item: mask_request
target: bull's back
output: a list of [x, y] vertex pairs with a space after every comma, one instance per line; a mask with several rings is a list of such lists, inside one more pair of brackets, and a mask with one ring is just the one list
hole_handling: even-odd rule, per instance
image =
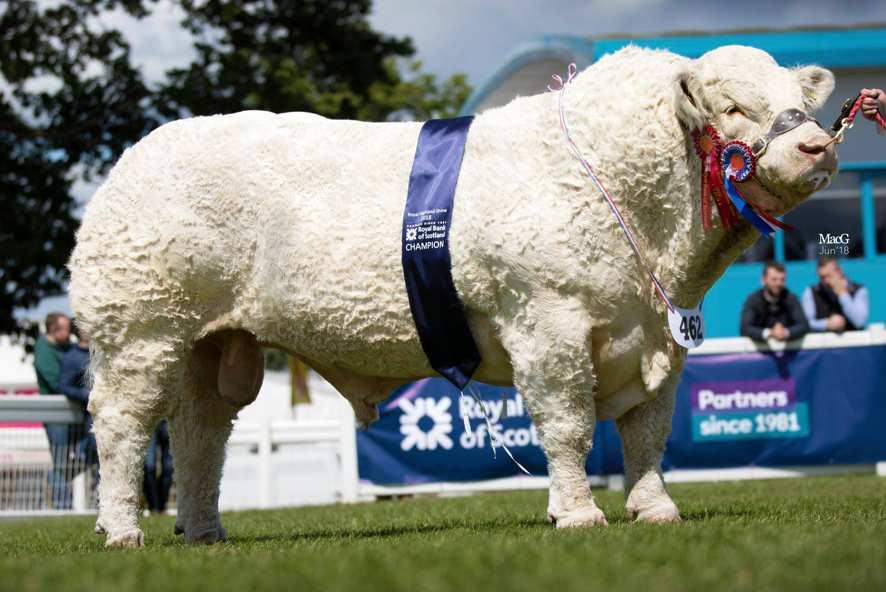
[[326, 120], [301, 114], [278, 115], [270, 133], [249, 136], [244, 152], [253, 155], [255, 167], [241, 172], [251, 185], [246, 189], [262, 207], [255, 214], [254, 254], [243, 291], [250, 328], [266, 340], [285, 345], [312, 357], [342, 361], [343, 365], [365, 367], [381, 357], [397, 357], [390, 348], [405, 347], [411, 355], [417, 345], [403, 285], [400, 257], [401, 219], [419, 124], [375, 124]]

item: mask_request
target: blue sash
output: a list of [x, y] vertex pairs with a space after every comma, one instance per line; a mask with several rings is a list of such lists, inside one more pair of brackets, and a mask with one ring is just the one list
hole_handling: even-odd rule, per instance
[[402, 266], [412, 316], [424, 351], [432, 367], [460, 390], [469, 382], [481, 359], [452, 280], [449, 247], [449, 232], [455, 192], [467, 134], [474, 116], [450, 119], [430, 120], [424, 123], [419, 134], [404, 211], [402, 234]]

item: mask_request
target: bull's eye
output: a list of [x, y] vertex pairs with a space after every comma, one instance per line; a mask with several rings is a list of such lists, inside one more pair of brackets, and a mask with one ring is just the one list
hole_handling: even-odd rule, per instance
[[738, 106], [734, 105], [733, 105], [726, 109], [725, 113], [728, 115], [743, 115], [742, 111], [741, 110]]

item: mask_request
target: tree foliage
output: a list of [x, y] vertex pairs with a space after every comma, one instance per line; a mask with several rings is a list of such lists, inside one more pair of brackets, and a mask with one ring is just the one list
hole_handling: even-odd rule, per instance
[[130, 64], [128, 46], [118, 31], [92, 31], [86, 24], [102, 10], [121, 5], [135, 15], [144, 15], [144, 8], [137, 2], [96, 1], [79, 0], [42, 9], [35, 2], [7, 2], [0, 17], [0, 72], [4, 91], [0, 105], [0, 207], [4, 220], [0, 228], [0, 332], [16, 332], [19, 328], [12, 315], [14, 307], [33, 307], [42, 297], [58, 293], [64, 282], [64, 267], [74, 242], [76, 204], [70, 193], [74, 178], [103, 174], [126, 145], [147, 131], [153, 122], [144, 114], [143, 103], [150, 95], [139, 74]]
[[371, 5], [370, 0], [304, 0], [297, 2], [234, 2], [223, 0], [199, 2], [184, 0], [181, 4], [187, 15], [186, 26], [200, 42], [196, 43], [197, 59], [187, 67], [170, 71], [170, 81], [163, 90], [165, 114], [174, 116], [186, 111], [196, 115], [252, 109], [276, 111], [310, 111], [331, 117], [380, 121], [396, 114], [416, 118], [452, 115], [464, 100], [468, 90], [463, 77], [456, 77], [439, 87], [433, 76], [420, 73], [420, 64], [407, 64], [408, 79], [401, 74], [398, 61], [413, 56], [414, 49], [409, 38], [396, 38], [371, 30], [367, 19]]
[[132, 61], [129, 44], [120, 32], [100, 25], [97, 17], [105, 10], [120, 9], [139, 19], [149, 14], [155, 0], [69, 0], [51, 3], [24, 0], [0, 1], [0, 207], [4, 217], [0, 230], [0, 332], [18, 332], [13, 309], [34, 306], [44, 297], [65, 290], [65, 265], [74, 243], [78, 206], [71, 192], [73, 181], [103, 176], [123, 150], [159, 124], [178, 117], [261, 109], [279, 112], [307, 110], [331, 117], [369, 120], [422, 119], [455, 115], [470, 91], [462, 75], [442, 82], [421, 70], [410, 39], [389, 36], [373, 30], [368, 23], [370, 0], [303, 0], [296, 2], [265, 0], [178, 0], [186, 18], [182, 24], [193, 36], [196, 56], [191, 64], [168, 71], [165, 79], [148, 84]]

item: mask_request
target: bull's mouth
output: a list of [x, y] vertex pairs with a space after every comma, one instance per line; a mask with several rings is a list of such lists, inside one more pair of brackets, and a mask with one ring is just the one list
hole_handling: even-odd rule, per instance
[[808, 175], [808, 181], [812, 186], [812, 193], [823, 189], [829, 185], [833, 176], [832, 171], [822, 170], [817, 170]]
[[[783, 204], [787, 204], [792, 203], [793, 200], [791, 196], [785, 195], [778, 191], [769, 184], [766, 183], [761, 177], [755, 180], [765, 192], [779, 202]], [[774, 208], [771, 207], [767, 208], [765, 204], [760, 204], [760, 207], [767, 211], [770, 215], [775, 213]]]
[[758, 176], [741, 183], [741, 190], [743, 194], [754, 207], [763, 211], [770, 215], [775, 216], [781, 215], [789, 209], [792, 204], [806, 196], [799, 197], [786, 195], [782, 192], [777, 190]]
[[831, 180], [833, 175], [829, 170], [814, 170], [804, 175], [791, 192], [787, 192], [775, 186], [759, 174], [741, 184], [742, 190], [752, 205], [772, 216], [781, 216], [798, 204], [805, 200], [813, 193], [827, 187]]

